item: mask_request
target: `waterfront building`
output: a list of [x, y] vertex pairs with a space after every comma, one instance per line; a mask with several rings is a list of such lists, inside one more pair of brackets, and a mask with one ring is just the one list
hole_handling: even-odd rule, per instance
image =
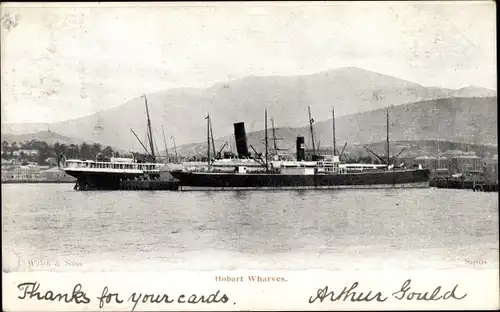
[[15, 181], [36, 181], [41, 179], [40, 171], [40, 167], [36, 166], [28, 165], [30, 166], [15, 166], [10, 168], [2, 169], [2, 181], [6, 181], [10, 180]]
[[485, 173], [485, 179], [490, 182], [498, 183], [498, 155], [494, 155], [493, 157], [489, 157], [482, 160], [483, 162], [484, 169]]
[[21, 155], [28, 156], [37, 156], [39, 152], [37, 151], [39, 150], [32, 150], [20, 149], [22, 150], [17, 150], [13, 152], [13, 156], [16, 157], [23, 156]]
[[481, 159], [475, 155], [457, 155], [453, 157], [450, 157], [451, 161], [451, 171], [455, 173], [462, 173], [482, 171], [483, 167], [481, 163]]
[[414, 158], [414, 162], [417, 164], [422, 165], [423, 168], [427, 168], [434, 172], [438, 169], [447, 169], [449, 173], [450, 172], [452, 171], [452, 167], [450, 158], [443, 156], [436, 157], [434, 156], [422, 156]]

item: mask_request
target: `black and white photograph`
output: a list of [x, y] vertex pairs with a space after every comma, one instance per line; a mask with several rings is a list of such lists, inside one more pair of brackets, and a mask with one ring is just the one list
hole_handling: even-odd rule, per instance
[[[3, 287], [9, 311], [100, 311], [107, 302], [116, 310], [223, 310], [280, 309], [280, 303], [249, 298], [264, 291], [259, 286], [290, 291], [308, 283], [306, 270], [326, 270], [334, 275], [356, 272], [365, 278], [336, 285], [331, 279], [320, 281], [302, 295], [289, 293], [299, 303], [283, 308], [304, 310], [341, 309], [324, 303], [339, 300], [352, 305], [344, 309], [390, 309], [374, 302], [407, 300], [403, 309], [428, 309], [429, 300], [446, 308], [475, 308], [474, 298], [482, 298], [490, 308], [498, 308], [499, 225], [498, 192], [496, 5], [490, 1], [396, 2], [169, 2], [1, 3], [1, 95], [2, 277], [13, 279]], [[73, 280], [50, 287], [51, 278], [125, 272], [149, 277], [179, 270], [193, 274], [193, 284], [218, 293], [191, 306], [181, 305], [181, 296], [170, 295], [179, 305], [143, 300], [127, 293], [101, 295], [104, 281], [89, 299], [89, 307], [63, 301], [64, 293], [90, 287]], [[391, 289], [378, 297], [375, 283], [366, 272], [400, 272]], [[417, 292], [419, 274], [409, 271], [450, 275]], [[455, 281], [466, 274], [492, 276], [493, 284], [465, 285]], [[373, 291], [365, 305], [357, 306], [351, 291]], [[489, 291], [492, 297], [483, 298], [480, 285]], [[196, 271], [210, 277], [196, 280]], [[235, 274], [238, 269], [257, 273]], [[134, 278], [123, 279], [122, 288]], [[161, 294], [167, 290], [150, 288]]]

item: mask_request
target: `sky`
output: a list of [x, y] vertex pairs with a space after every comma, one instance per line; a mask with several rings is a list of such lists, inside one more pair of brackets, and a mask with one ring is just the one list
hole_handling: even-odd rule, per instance
[[496, 90], [496, 19], [494, 2], [434, 2], [392, 2], [240, 3], [208, 3], [90, 4], [41, 4], [1, 3], [1, 123], [24, 122], [51, 122], [76, 118], [114, 107], [143, 94], [181, 87], [207, 87], [218, 82], [236, 79], [251, 75], [274, 75], [287, 76], [313, 73], [345, 66], [354, 66], [416, 82], [425, 86], [457, 88], [473, 85]]

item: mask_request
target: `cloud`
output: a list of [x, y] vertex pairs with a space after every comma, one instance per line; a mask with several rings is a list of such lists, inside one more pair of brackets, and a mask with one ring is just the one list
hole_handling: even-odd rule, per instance
[[475, 3], [413, 3], [295, 4], [218, 4], [207, 6], [175, 6], [105, 7], [101, 5], [63, 5], [40, 8], [10, 4], [3, 7], [6, 14], [19, 16], [17, 27], [2, 28], [2, 78], [4, 121], [51, 121], [78, 117], [121, 104], [126, 98], [175, 87], [207, 87], [216, 82], [252, 75], [287, 75], [306, 74], [343, 66], [356, 66], [414, 81], [421, 84], [453, 88], [469, 85], [496, 88], [495, 18], [494, 4]]

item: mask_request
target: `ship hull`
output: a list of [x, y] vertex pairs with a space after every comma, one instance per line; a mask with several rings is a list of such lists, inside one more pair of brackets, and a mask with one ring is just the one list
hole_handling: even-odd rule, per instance
[[66, 170], [65, 172], [77, 179], [74, 189], [79, 190], [178, 190], [178, 185], [176, 181], [167, 181], [160, 179], [158, 175], [153, 179], [144, 179], [144, 174], [130, 174], [103, 172], [91, 172]]
[[189, 172], [175, 171], [171, 172], [172, 176], [179, 180], [179, 185], [181, 190], [255, 190], [260, 189], [264, 190], [285, 189], [343, 189], [366, 188], [422, 188], [429, 187], [429, 170], [403, 170], [339, 174], [323, 174], [307, 175], [251, 173], [217, 173]]

